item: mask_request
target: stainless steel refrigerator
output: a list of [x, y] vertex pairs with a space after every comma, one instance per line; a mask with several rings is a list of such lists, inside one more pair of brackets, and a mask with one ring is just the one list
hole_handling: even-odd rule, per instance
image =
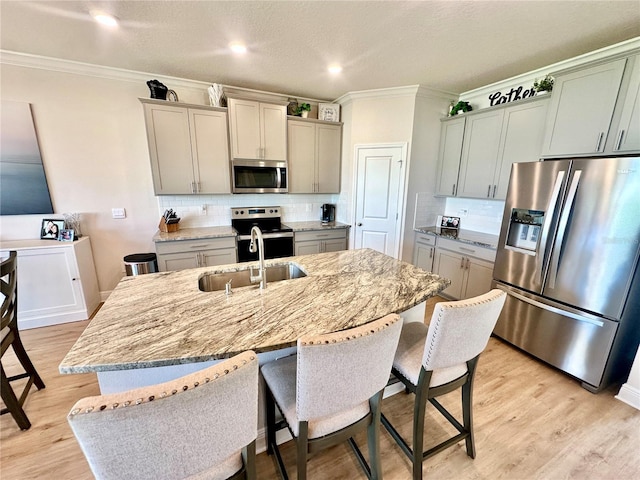
[[640, 251], [640, 157], [617, 157], [556, 160], [513, 164], [505, 207], [494, 271], [494, 285], [508, 293], [507, 301], [494, 331], [496, 335], [580, 380], [585, 388], [595, 392], [628, 375], [640, 341], [640, 280], [638, 270]]

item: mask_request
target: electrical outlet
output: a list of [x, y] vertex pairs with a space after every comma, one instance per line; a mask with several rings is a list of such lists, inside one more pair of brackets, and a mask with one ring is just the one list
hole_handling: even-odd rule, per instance
[[207, 206], [206, 204], [202, 204], [200, 210], [200, 215], [206, 215], [207, 213]]
[[466, 217], [468, 214], [468, 209], [462, 208], [464, 209], [459, 209], [458, 215], [459, 213], [460, 217]]
[[112, 208], [112, 218], [117, 219], [122, 219], [126, 218], [126, 213], [125, 208]]

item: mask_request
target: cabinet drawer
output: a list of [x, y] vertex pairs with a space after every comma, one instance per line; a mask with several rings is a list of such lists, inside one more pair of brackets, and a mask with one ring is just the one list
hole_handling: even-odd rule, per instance
[[228, 248], [236, 248], [236, 237], [219, 237], [217, 238], [208, 238], [189, 240], [156, 242], [156, 252], [159, 254], [163, 254], [184, 252]]
[[437, 238], [437, 244], [438, 248], [442, 248], [456, 252], [457, 252], [463, 255], [470, 256], [486, 260], [491, 262], [495, 262], [496, 251], [491, 249], [481, 247], [444, 238]]
[[416, 243], [419, 243], [425, 245], [431, 246], [435, 246], [436, 242], [436, 237], [432, 235], [422, 234], [417, 234], [416, 237]]
[[295, 242], [308, 241], [322, 240], [337, 239], [346, 239], [347, 235], [346, 229], [330, 229], [332, 230], [313, 231], [295, 232]]

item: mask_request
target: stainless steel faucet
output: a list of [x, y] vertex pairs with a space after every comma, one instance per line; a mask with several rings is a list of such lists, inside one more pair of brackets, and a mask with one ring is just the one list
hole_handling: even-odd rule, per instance
[[[265, 289], [267, 285], [266, 273], [264, 263], [264, 244], [262, 232], [258, 226], [253, 226], [251, 230], [251, 241], [249, 246], [249, 250], [252, 254], [258, 251], [259, 257], [259, 273], [257, 276], [253, 274], [253, 267], [250, 268], [250, 279], [252, 283], [260, 282], [260, 289]], [[256, 236], [258, 241], [258, 246], [256, 246]]]

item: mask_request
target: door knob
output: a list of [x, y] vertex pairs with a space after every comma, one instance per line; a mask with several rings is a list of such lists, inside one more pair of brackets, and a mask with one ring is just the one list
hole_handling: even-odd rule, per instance
[[361, 226], [364, 224], [361, 223], [357, 223], [357, 226]]

